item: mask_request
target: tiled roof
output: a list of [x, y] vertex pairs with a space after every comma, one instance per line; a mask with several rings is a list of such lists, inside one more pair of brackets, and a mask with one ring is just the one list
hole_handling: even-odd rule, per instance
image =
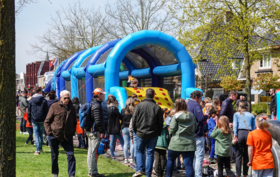
[[[218, 75], [218, 70], [224, 68], [218, 63], [214, 64], [211, 60], [211, 56], [208, 55], [207, 47], [202, 49], [200, 44], [196, 50], [196, 54], [201, 56], [201, 60], [197, 63], [199, 69], [202, 75], [212, 74], [211, 77], [214, 81], [218, 81], [220, 80], [219, 78], [226, 75], [230, 75], [230, 73], [229, 72], [225, 72], [216, 76], [217, 73]], [[275, 41], [274, 38], [276, 36], [269, 34], [268, 34], [260, 40], [260, 37], [257, 37], [256, 36], [256, 40], [251, 40], [251, 44], [254, 42], [252, 41], [257, 41], [257, 38], [261, 41], [260, 43], [264, 42], [265, 43], [269, 45], [275, 46], [276, 45], [280, 45], [280, 41]], [[244, 58], [244, 54], [240, 52], [241, 53], [237, 53], [231, 58], [236, 59], [242, 59]], [[239, 73], [237, 69], [235, 74], [236, 74], [237, 77]], [[204, 40], [207, 40], [207, 37], [205, 37]]]

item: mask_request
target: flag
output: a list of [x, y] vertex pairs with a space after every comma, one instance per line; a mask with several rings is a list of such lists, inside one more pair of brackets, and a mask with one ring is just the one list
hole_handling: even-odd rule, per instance
[[53, 64], [52, 59], [49, 64], [50, 64], [50, 68], [54, 67], [53, 66]]
[[55, 57], [54, 59], [55, 63], [54, 61], [54, 66], [57, 66], [58, 61]]

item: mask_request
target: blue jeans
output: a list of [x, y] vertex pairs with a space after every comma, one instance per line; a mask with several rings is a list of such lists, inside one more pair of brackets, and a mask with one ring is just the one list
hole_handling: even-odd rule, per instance
[[167, 168], [166, 177], [172, 177], [173, 170], [174, 164], [175, 161], [177, 157], [179, 157], [180, 154], [182, 154], [185, 168], [186, 176], [189, 177], [194, 177], [194, 174], [193, 163], [195, 151], [190, 151], [184, 152], [168, 150], [167, 164]]
[[122, 136], [120, 132], [119, 134], [115, 135], [110, 135], [110, 140], [111, 138], [110, 143], [110, 147], [111, 157], [114, 157], [115, 147], [117, 138], [119, 140], [123, 149], [124, 149], [124, 141]]
[[143, 139], [139, 137], [136, 135], [137, 142], [136, 153], [137, 151], [136, 158], [137, 156], [136, 165], [136, 172], [142, 172], [142, 171], [144, 167], [143, 156], [145, 156], [145, 148], [147, 148], [147, 156], [145, 172], [146, 173], [146, 177], [151, 177], [152, 170], [153, 168], [154, 156], [154, 152], [158, 137], [158, 136], [155, 137], [151, 139]]
[[195, 177], [201, 177], [202, 175], [202, 166], [203, 160], [205, 153], [204, 144], [205, 140], [203, 135], [202, 137], [196, 137], [196, 148], [194, 161], [193, 161], [195, 169]]
[[43, 137], [44, 127], [44, 123], [42, 122], [32, 122], [34, 132], [35, 138], [36, 147], [36, 151], [38, 151], [38, 152], [42, 150]]
[[134, 152], [133, 147], [134, 149], [133, 145], [134, 146], [130, 140], [129, 132], [129, 128], [127, 127], [123, 128], [122, 130], [124, 141], [123, 152], [124, 150], [124, 157], [127, 158], [129, 157], [128, 147], [130, 143], [130, 148], [131, 158], [135, 157], [134, 156]]
[[82, 136], [84, 134], [78, 134], [79, 145], [78, 148], [81, 148], [81, 146], [84, 147], [85, 147], [85, 146]]
[[211, 143], [211, 150], [210, 155], [211, 159], [214, 159], [215, 151], [215, 139], [211, 138], [210, 137]]
[[52, 135], [51, 136], [50, 134], [49, 139], [51, 150], [51, 154], [52, 170], [52, 174], [58, 174], [59, 172], [58, 160], [59, 152], [59, 144], [63, 147], [66, 153], [68, 162], [68, 172], [69, 176], [75, 176], [76, 166], [76, 161], [74, 155], [73, 138], [71, 135], [68, 141], [64, 141], [62, 142]]
[[[137, 160], [136, 153], [137, 155], [136, 151], [137, 147], [136, 149], [137, 145], [138, 142], [137, 141], [136, 134], [134, 132], [133, 130], [133, 134], [134, 148], [133, 146], [134, 154], [134, 159], [136, 164], [138, 162], [136, 162]], [[142, 162], [144, 163], [143, 166], [144, 168], [146, 165], [146, 156], [145, 155], [142, 157]], [[144, 155], [145, 154], [146, 154], [146, 148], [144, 151]]]

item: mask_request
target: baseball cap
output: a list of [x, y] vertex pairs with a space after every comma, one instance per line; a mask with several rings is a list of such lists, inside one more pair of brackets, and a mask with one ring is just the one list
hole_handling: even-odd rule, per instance
[[97, 88], [93, 91], [93, 95], [104, 94], [106, 94], [106, 92], [104, 92], [101, 88]]

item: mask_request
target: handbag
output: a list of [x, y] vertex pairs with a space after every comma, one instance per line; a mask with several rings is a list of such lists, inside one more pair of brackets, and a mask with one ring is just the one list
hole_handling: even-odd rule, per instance
[[[240, 114], [246, 126], [248, 131], [250, 131], [250, 130], [247, 125], [245, 120], [242, 114]], [[235, 145], [238, 141], [239, 140], [233, 139], [232, 141], [232, 145]]]
[[249, 129], [243, 116], [243, 115], [240, 114], [246, 126], [248, 131], [250, 131], [250, 129]]

